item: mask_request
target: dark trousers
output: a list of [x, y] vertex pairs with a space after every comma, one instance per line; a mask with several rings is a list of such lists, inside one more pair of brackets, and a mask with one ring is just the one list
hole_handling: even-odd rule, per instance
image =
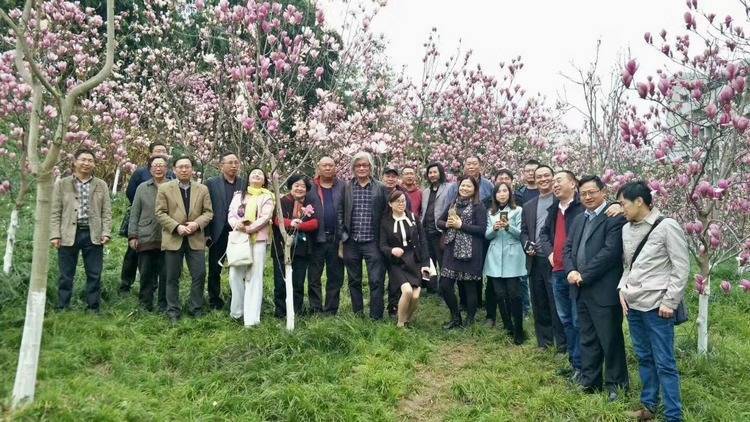
[[[429, 255], [435, 266], [438, 274], [440, 273], [440, 269], [442, 262], [443, 251], [440, 244], [442, 234], [436, 231], [434, 232], [427, 232], [426, 237]], [[428, 293], [438, 292], [438, 276], [434, 276], [427, 280], [423, 280], [423, 284], [422, 287], [426, 287]]]
[[581, 383], [586, 389], [597, 390], [602, 389], [602, 364], [604, 364], [604, 384], [610, 389], [619, 387], [628, 388], [628, 376], [622, 328], [622, 310], [619, 305], [611, 306], [600, 306], [579, 296], [577, 303], [579, 317], [581, 362]]
[[[302, 256], [295, 256], [292, 260], [292, 273], [293, 303], [295, 315], [299, 315], [303, 313], [304, 290], [304, 285], [309, 263], [309, 258]], [[286, 302], [285, 269], [283, 254], [274, 254], [273, 258], [274, 278], [274, 295], [275, 315], [278, 317], [286, 317]]]
[[[316, 242], [314, 245], [308, 271], [308, 290], [310, 305], [313, 312], [319, 312], [323, 310], [327, 313], [336, 314], [338, 310], [340, 299], [340, 291], [342, 287], [344, 278], [344, 266], [343, 261], [338, 255], [338, 243], [332, 239], [322, 243]], [[322, 277], [324, 266], [326, 273], [326, 287], [325, 306], [321, 308], [322, 296]]]
[[165, 252], [158, 249], [142, 251], [138, 253], [138, 267], [141, 275], [140, 282], [139, 301], [148, 310], [153, 310], [153, 301], [154, 291], [157, 290], [157, 301], [158, 309], [163, 312], [167, 310], [166, 293], [166, 268], [164, 264], [164, 260]]
[[460, 320], [461, 318], [457, 300], [455, 293], [455, 286], [457, 282], [460, 288], [463, 284], [466, 301], [467, 320], [473, 321], [475, 317], [478, 305], [477, 292], [476, 285], [480, 283], [477, 281], [459, 281], [449, 278], [441, 277], [440, 284], [440, 289], [446, 304], [450, 311], [453, 320]]
[[[388, 289], [387, 298], [387, 308], [389, 315], [396, 315], [399, 301], [401, 296], [401, 291], [399, 286], [394, 283], [386, 282], [386, 288]], [[386, 265], [386, 275], [387, 273], [387, 263]]]
[[362, 284], [362, 260], [366, 262], [370, 294], [370, 317], [375, 320], [382, 320], [384, 308], [384, 290], [385, 268], [384, 259], [375, 241], [365, 242], [357, 242], [350, 240], [344, 243], [344, 262], [347, 270], [353, 313], [358, 314], [363, 313], [364, 307]]
[[211, 245], [208, 249], [208, 274], [207, 285], [209, 305], [215, 308], [223, 308], [224, 302], [221, 296], [221, 277], [222, 267], [219, 261], [225, 253], [227, 248], [229, 230], [226, 226], [222, 231], [218, 239], [212, 239]]
[[58, 293], [59, 308], [63, 309], [69, 307], [72, 293], [79, 252], [82, 256], [86, 277], [86, 283], [85, 287], [87, 308], [92, 309], [98, 309], [100, 305], [101, 291], [101, 276], [103, 264], [103, 245], [94, 245], [91, 240], [90, 231], [86, 228], [76, 230], [74, 245], [70, 246], [61, 246], [58, 250], [58, 266], [59, 270]]
[[128, 291], [135, 282], [136, 272], [139, 271], [138, 258], [138, 252], [128, 245], [125, 253], [123, 259], [120, 278], [121, 282], [119, 290]]
[[523, 321], [522, 298], [520, 282], [520, 277], [506, 278], [487, 277], [488, 285], [493, 285], [494, 297], [499, 309], [503, 325], [507, 332], [517, 339], [523, 339]]
[[552, 346], [556, 346], [559, 351], [566, 352], [566, 341], [564, 329], [561, 323], [556, 309], [551, 280], [551, 266], [546, 257], [535, 257], [533, 263], [529, 279], [531, 291], [531, 300], [534, 317], [535, 333], [539, 347], [546, 348]]
[[203, 298], [204, 286], [206, 275], [205, 255], [203, 250], [192, 250], [189, 246], [188, 240], [184, 239], [180, 249], [176, 251], [165, 251], [164, 262], [166, 269], [166, 289], [167, 311], [168, 316], [173, 317], [179, 317], [181, 312], [181, 304], [179, 298], [179, 283], [183, 265], [183, 257], [186, 262], [191, 276], [191, 283], [189, 303], [189, 310], [192, 315], [201, 310], [203, 303]]
[[499, 303], [497, 299], [496, 289], [494, 283], [490, 281], [488, 277], [485, 287], [485, 302], [486, 318], [493, 321], [497, 319], [497, 310]]
[[[462, 283], [458, 283], [460, 304], [462, 308], [468, 310], [466, 286]], [[479, 279], [473, 286], [476, 290], [477, 306], [482, 308], [483, 302], [482, 298], [483, 284], [483, 279]], [[488, 285], [485, 294], [485, 302], [489, 301], [491, 299], [486, 297], [489, 294], [493, 294], [492, 303], [493, 310], [491, 316], [488, 314], [487, 318], [494, 320], [497, 317], [494, 313], [495, 304], [494, 299], [494, 292], [490, 293], [491, 287], [491, 283], [487, 283]], [[486, 257], [489, 246], [489, 241], [483, 241], [483, 257]], [[486, 306], [490, 305], [485, 303]]]

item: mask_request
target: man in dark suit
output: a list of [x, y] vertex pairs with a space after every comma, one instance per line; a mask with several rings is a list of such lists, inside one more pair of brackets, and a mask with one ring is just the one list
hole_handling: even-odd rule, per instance
[[208, 286], [209, 304], [212, 309], [222, 309], [225, 303], [221, 297], [221, 286], [220, 281], [222, 268], [220, 264], [220, 260], [226, 251], [229, 233], [232, 229], [227, 220], [229, 206], [235, 192], [245, 190], [247, 186], [247, 179], [238, 176], [242, 164], [235, 153], [225, 151], [220, 158], [220, 168], [221, 174], [210, 179], [206, 183], [211, 200], [214, 216], [207, 229], [207, 233], [209, 249], [208, 256]]
[[581, 384], [588, 393], [602, 389], [602, 363], [604, 363], [604, 384], [607, 388], [610, 401], [618, 400], [618, 388], [627, 389], [629, 385], [622, 328], [622, 311], [620, 307], [617, 287], [623, 271], [622, 256], [622, 228], [626, 221], [623, 216], [609, 217], [606, 213], [607, 205], [605, 185], [598, 176], [586, 176], [579, 181], [579, 195], [587, 211], [575, 218], [565, 249], [565, 270], [568, 282], [578, 288], [577, 300], [582, 364]]
[[527, 266], [529, 274], [532, 308], [534, 316], [535, 330], [538, 346], [544, 348], [555, 346], [561, 352], [566, 352], [566, 340], [563, 328], [556, 310], [551, 281], [551, 274], [552, 268], [547, 256], [541, 255], [539, 241], [541, 232], [544, 227], [549, 209], [553, 203], [554, 197], [552, 191], [553, 170], [549, 166], [543, 165], [536, 169], [536, 177], [539, 195], [523, 205], [522, 218], [522, 227], [520, 239], [527, 255]]
[[346, 186], [344, 192], [344, 224], [342, 233], [343, 249], [343, 259], [347, 270], [353, 313], [362, 314], [364, 309], [362, 287], [362, 259], [367, 265], [370, 293], [370, 317], [374, 320], [383, 319], [384, 301], [385, 260], [379, 247], [380, 222], [387, 203], [387, 189], [383, 184], [372, 178], [373, 162], [372, 156], [366, 152], [359, 152], [353, 157], [352, 166], [354, 177]]

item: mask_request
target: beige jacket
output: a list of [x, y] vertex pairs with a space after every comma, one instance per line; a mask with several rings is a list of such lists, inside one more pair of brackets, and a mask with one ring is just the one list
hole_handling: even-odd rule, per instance
[[[61, 246], [70, 246], [74, 245], [77, 226], [79, 201], [79, 196], [73, 176], [69, 176], [61, 179], [56, 183], [53, 194], [51, 214], [51, 229], [50, 240], [61, 239]], [[91, 189], [89, 203], [89, 227], [92, 244], [100, 245], [102, 236], [111, 237], [112, 218], [111, 203], [108, 186], [103, 180], [94, 177], [91, 182]]]
[[161, 250], [175, 251], [180, 249], [183, 239], [177, 232], [177, 226], [191, 221], [197, 223], [201, 229], [188, 237], [189, 245], [192, 250], [205, 250], [205, 237], [204, 230], [213, 217], [213, 212], [209, 192], [206, 186], [195, 181], [191, 181], [189, 215], [186, 214], [178, 180], [173, 180], [159, 186], [156, 199], [155, 216], [162, 228]]

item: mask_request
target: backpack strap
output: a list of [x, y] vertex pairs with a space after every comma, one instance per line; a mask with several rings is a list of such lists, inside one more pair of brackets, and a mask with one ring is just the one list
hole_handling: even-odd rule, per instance
[[631, 260], [630, 269], [632, 270], [633, 265], [641, 251], [647, 242], [651, 234], [656, 228], [666, 217], [660, 215], [656, 220], [649, 231], [639, 244], [636, 249]]

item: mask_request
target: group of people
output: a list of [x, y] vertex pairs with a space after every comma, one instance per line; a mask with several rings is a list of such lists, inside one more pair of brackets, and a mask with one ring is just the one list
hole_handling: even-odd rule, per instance
[[[337, 314], [346, 269], [353, 313], [364, 316], [363, 261], [367, 268], [370, 319], [381, 320], [387, 310], [402, 328], [412, 322], [422, 290], [441, 294], [452, 316], [443, 328], [454, 329], [476, 323], [478, 309], [484, 306], [487, 326], [495, 326], [498, 312], [503, 326], [514, 343], [522, 344], [526, 337], [523, 325], [530, 301], [537, 346], [567, 353], [570, 367], [566, 375], [586, 392], [606, 391], [611, 401], [629, 387], [622, 322], [626, 316], [643, 386], [641, 409], [631, 415], [642, 420], [653, 418], [662, 392], [667, 420], [682, 419], [678, 374], [674, 354], [675, 313], [683, 298], [689, 271], [687, 244], [681, 226], [655, 209], [649, 186], [643, 181], [628, 182], [613, 196], [599, 177], [577, 175], [529, 160], [524, 164], [522, 185], [516, 190], [513, 171], [501, 170], [490, 180], [483, 175], [480, 159], [469, 156], [457, 181], [448, 183], [443, 165], [431, 162], [425, 169], [426, 187], [419, 186], [416, 167], [386, 168], [378, 181], [372, 156], [364, 151], [353, 156], [351, 181], [338, 178], [334, 159], [325, 156], [318, 163], [315, 178], [295, 174], [286, 180], [287, 194], [280, 199], [282, 216], [276, 213], [276, 199], [262, 168], [251, 168], [246, 178], [241, 176], [241, 159], [230, 151], [220, 156], [220, 174], [203, 184], [193, 180], [193, 159], [183, 155], [168, 161], [166, 144], [151, 144], [149, 164], [133, 173], [126, 193], [132, 205], [123, 231], [130, 247], [124, 258], [120, 291], [129, 292], [137, 270], [140, 274], [139, 300], [145, 309], [154, 310], [154, 292], [157, 306], [175, 324], [180, 317], [179, 280], [185, 260], [192, 280], [188, 308], [193, 317], [203, 315], [206, 262], [204, 250], [208, 248], [208, 306], [222, 310], [221, 275], [228, 247], [239, 237], [251, 241], [251, 263], [229, 266], [230, 316], [247, 327], [260, 323], [266, 253], [270, 245], [274, 278], [274, 315], [286, 316], [284, 250], [291, 251], [294, 313]], [[111, 209], [107, 183], [93, 176], [95, 154], [83, 148], [74, 154], [73, 175], [58, 180], [53, 199], [51, 241], [59, 252], [59, 308], [69, 307], [78, 253], [82, 252], [86, 274], [86, 303], [95, 313], [100, 307], [102, 248], [111, 238]]]

